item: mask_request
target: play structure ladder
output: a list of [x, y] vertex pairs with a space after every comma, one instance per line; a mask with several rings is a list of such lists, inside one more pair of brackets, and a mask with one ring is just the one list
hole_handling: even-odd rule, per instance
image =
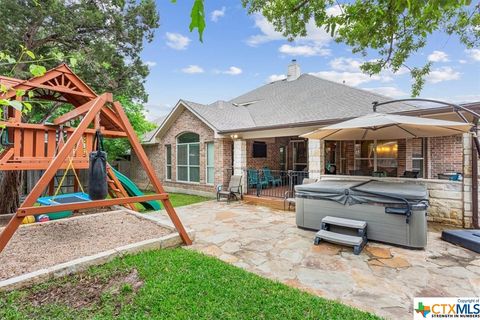
[[[109, 186], [109, 191], [112, 198], [117, 198], [128, 197], [128, 194], [116, 176], [110, 165], [107, 165], [107, 169], [108, 179], [107, 181]], [[125, 206], [132, 210], [137, 211], [138, 211], [134, 204], [125, 204]]]
[[[367, 222], [363, 221], [342, 218], [329, 216], [325, 216], [322, 220], [321, 230], [316, 233], [314, 243], [315, 245], [319, 245], [322, 239], [329, 242], [340, 244], [344, 245], [353, 246], [354, 250], [354, 254], [359, 255], [367, 241]], [[357, 236], [345, 234], [338, 232], [331, 231], [329, 227], [334, 226], [345, 228], [356, 229]]]

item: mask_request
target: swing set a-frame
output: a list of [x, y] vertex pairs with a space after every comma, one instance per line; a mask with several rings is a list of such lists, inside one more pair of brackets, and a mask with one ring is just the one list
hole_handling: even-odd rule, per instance
[[[40, 124], [23, 122], [21, 111], [11, 106], [5, 107], [3, 119], [0, 123], [7, 138], [2, 137], [3, 150], [0, 155], [0, 170], [44, 170], [43, 174], [13, 216], [0, 235], [0, 252], [3, 250], [26, 216], [44, 214], [64, 211], [123, 205], [133, 208], [133, 203], [160, 200], [184, 243], [189, 246], [192, 242], [174, 209], [139, 141], [119, 101], [113, 101], [112, 93], [97, 94], [77, 76], [72, 71], [67, 65], [63, 64], [38, 77], [23, 80], [0, 76], [0, 83], [7, 87], [8, 91], [0, 96], [3, 99], [20, 101], [29, 95], [18, 96], [18, 91], [33, 92], [34, 99], [69, 104], [75, 107], [50, 122]], [[76, 202], [46, 206], [34, 206], [38, 199], [48, 188], [50, 195], [54, 193], [54, 179], [58, 170], [63, 170], [73, 167], [77, 170], [89, 168], [89, 154], [94, 148], [94, 138], [98, 129], [105, 138], [128, 138], [132, 151], [136, 154], [154, 189], [155, 194], [130, 197], [112, 172], [108, 169], [110, 199]], [[78, 123], [75, 127], [69, 126], [73, 122]]]

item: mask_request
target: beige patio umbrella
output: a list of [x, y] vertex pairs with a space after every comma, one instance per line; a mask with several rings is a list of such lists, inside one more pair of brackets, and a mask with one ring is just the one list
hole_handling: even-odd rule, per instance
[[469, 132], [473, 125], [468, 123], [442, 120], [392, 114], [388, 114], [373, 112], [373, 113], [325, 127], [320, 128], [314, 131], [301, 135], [301, 137], [316, 139], [341, 140], [355, 140], [396, 139], [443, 136], [448, 136], [462, 133]]

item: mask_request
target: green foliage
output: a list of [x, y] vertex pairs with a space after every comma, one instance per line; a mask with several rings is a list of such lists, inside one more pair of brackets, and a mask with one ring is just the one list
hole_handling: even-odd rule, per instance
[[43, 66], [38, 65], [34, 64], [30, 64], [29, 66], [29, 70], [30, 72], [34, 77], [38, 77], [44, 74], [45, 74], [46, 70], [47, 69]]
[[[200, 42], [203, 42], [203, 33], [206, 26], [205, 17], [204, 0], [193, 0], [193, 3], [192, 8], [190, 14], [191, 21], [189, 27], [190, 32], [191, 32], [195, 29], [197, 29], [199, 37]], [[171, 0], [172, 3], [177, 3], [177, 0]]]
[[[140, 139], [145, 133], [154, 129], [156, 125], [146, 120], [145, 115], [145, 110], [142, 104], [133, 102], [127, 97], [119, 96], [121, 97], [115, 97], [122, 105], [132, 126]], [[105, 146], [108, 156], [109, 160], [114, 160], [126, 154], [130, 148], [130, 145], [127, 139], [105, 139]]]
[[[97, 92], [111, 92], [119, 96], [136, 131], [140, 136], [153, 126], [145, 120], [143, 106], [139, 103], [133, 103], [130, 101], [146, 101], [147, 97], [144, 87], [144, 82], [149, 69], [141, 60], [140, 55], [145, 41], [150, 42], [154, 35], [154, 29], [158, 27], [159, 17], [153, 0], [136, 1], [132, 0], [120, 1], [116, 0], [94, 1], [68, 1], [46, 0], [41, 2], [25, 0], [6, 0], [1, 2], [0, 19], [0, 29], [2, 33], [13, 35], [4, 38], [0, 45], [0, 74], [21, 78], [43, 75], [46, 71], [62, 62], [69, 63], [76, 73]], [[7, 101], [10, 106], [29, 112], [27, 120], [31, 122], [44, 122], [70, 110], [69, 106], [64, 104], [34, 100], [33, 92], [29, 92], [29, 100], [21, 104], [16, 101]], [[107, 142], [111, 157], [115, 157], [128, 151], [129, 147], [128, 142], [118, 138], [118, 142]], [[0, 92], [7, 92], [9, 88], [2, 86]], [[16, 92], [23, 96], [26, 92]], [[32, 102], [36, 107], [32, 109]]]
[[[417, 97], [423, 86], [425, 77], [430, 71], [430, 64], [426, 63], [422, 66], [408, 66], [408, 59], [427, 44], [429, 36], [436, 32], [459, 36], [461, 42], [468, 48], [480, 45], [480, 8], [478, 4], [472, 5], [470, 0], [444, 0], [440, 1], [420, 0], [416, 1], [408, 0], [381, 0], [351, 1], [340, 4], [335, 0], [277, 0], [273, 1], [257, 0], [242, 0], [243, 6], [247, 8], [249, 13], [261, 13], [271, 22], [276, 30], [282, 33], [291, 40], [307, 35], [307, 23], [313, 20], [317, 27], [323, 28], [334, 36], [337, 42], [344, 43], [352, 48], [353, 53], [358, 53], [365, 57], [374, 54], [373, 59], [361, 66], [362, 70], [370, 75], [377, 74], [386, 69], [396, 72], [402, 67], [408, 68], [414, 81], [412, 85], [412, 95]], [[336, 14], [332, 14], [332, 8], [336, 9]]]
[[[33, 64], [36, 60], [35, 54], [22, 45], [20, 45], [21, 51], [18, 60], [14, 58], [7, 53], [3, 52], [0, 52], [0, 65], [13, 65], [8, 75], [13, 75], [14, 72], [19, 63], [21, 63], [22, 58], [26, 55], [32, 60], [26, 61], [22, 62], [30, 64], [29, 70], [32, 76], [42, 76], [47, 70], [42, 66], [37, 65]], [[10, 100], [2, 99], [2, 96], [12, 89], [3, 84], [0, 84], [0, 92], [2, 95], [0, 95], [0, 105], [9, 106], [13, 107], [17, 110], [27, 113], [31, 111], [32, 105], [28, 102], [22, 101]], [[25, 95], [25, 90], [17, 89], [15, 93], [17, 99]], [[28, 97], [32, 98], [35, 92], [29, 92]], [[0, 117], [2, 114], [4, 110], [0, 109]]]
[[[216, 259], [193, 251], [179, 248], [155, 250], [117, 258], [103, 266], [90, 268], [87, 272], [55, 280], [26, 290], [0, 293], [0, 318], [5, 319], [128, 319], [381, 319], [376, 316], [339, 303], [335, 301], [322, 298], [256, 275]], [[73, 308], [74, 303], [34, 303], [29, 300], [29, 294], [47, 289], [70, 288], [75, 289], [81, 279], [89, 278], [107, 282], [118, 273], [127, 273], [133, 269], [137, 270], [143, 284], [139, 291], [121, 290], [121, 294], [104, 293], [92, 306]], [[79, 298], [88, 299], [88, 296]]]
[[[30, 78], [29, 68], [36, 76], [42, 71], [39, 66], [29, 67], [24, 58], [36, 59], [35, 65], [41, 65], [47, 69], [57, 66], [61, 62], [70, 63], [70, 67], [97, 92], [111, 92], [134, 99], [146, 102], [147, 96], [143, 85], [149, 69], [141, 60], [140, 55], [145, 42], [152, 42], [155, 30], [159, 25], [159, 17], [154, 0], [120, 0], [69, 1], [47, 0], [42, 1], [22, 0], [2, 0], [0, 14], [0, 32], [5, 35], [0, 43], [0, 60], [11, 64], [0, 64], [0, 74], [10, 74], [15, 63], [13, 73], [18, 78]], [[19, 57], [20, 52], [24, 53], [18, 60], [11, 57]]]
[[194, 0], [194, 3], [191, 12], [190, 16], [191, 18], [191, 22], [189, 28], [191, 33], [195, 28], [198, 30], [199, 38], [200, 41], [203, 42], [203, 32], [206, 26], [205, 19], [204, 0]]

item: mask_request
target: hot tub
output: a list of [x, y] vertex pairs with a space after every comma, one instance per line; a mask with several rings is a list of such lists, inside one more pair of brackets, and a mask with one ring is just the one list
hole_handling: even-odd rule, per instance
[[427, 243], [427, 221], [426, 217], [428, 204], [428, 192], [425, 186], [412, 183], [395, 183], [372, 180], [364, 182], [340, 180], [322, 180], [316, 183], [296, 186], [296, 223], [298, 227], [316, 230], [320, 229], [322, 217], [331, 216], [364, 221], [367, 221], [367, 239], [413, 248], [424, 248]]

